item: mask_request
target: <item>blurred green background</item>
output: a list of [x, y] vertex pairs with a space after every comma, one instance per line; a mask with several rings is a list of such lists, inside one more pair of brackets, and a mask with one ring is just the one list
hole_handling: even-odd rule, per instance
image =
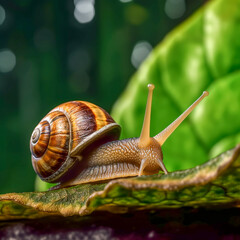
[[202, 0], [156, 0], [152, 1], [106, 0], [97, 1], [91, 0], [60, 1], [6, 0], [0, 0], [0, 107], [1, 111], [0, 128], [1, 135], [0, 142], [1, 155], [0, 168], [0, 193], [26, 191], [34, 190], [35, 175], [31, 164], [29, 146], [29, 138], [36, 124], [54, 107], [63, 102], [76, 99], [90, 101], [110, 111], [113, 105], [125, 88], [131, 76], [151, 51], [164, 37], [170, 31], [206, 2]]

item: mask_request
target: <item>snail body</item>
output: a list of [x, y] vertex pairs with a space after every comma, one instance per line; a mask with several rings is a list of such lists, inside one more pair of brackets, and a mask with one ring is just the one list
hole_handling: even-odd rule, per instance
[[152, 96], [154, 85], [148, 84], [149, 91], [144, 121], [141, 134], [139, 138], [134, 138], [119, 140], [121, 128], [106, 111], [94, 104], [82, 101], [73, 101], [62, 104], [50, 111], [41, 121], [34, 130], [30, 140], [30, 148], [32, 155], [32, 163], [35, 171], [43, 181], [59, 183], [57, 187], [66, 187], [78, 184], [95, 182], [100, 181], [105, 181], [116, 178], [145, 175], [149, 175], [157, 173], [162, 169], [166, 175], [168, 173], [163, 163], [163, 157], [161, 147], [163, 143], [204, 97], [208, 95], [206, 91], [181, 115], [171, 124], [161, 132], [152, 138], [149, 135]]

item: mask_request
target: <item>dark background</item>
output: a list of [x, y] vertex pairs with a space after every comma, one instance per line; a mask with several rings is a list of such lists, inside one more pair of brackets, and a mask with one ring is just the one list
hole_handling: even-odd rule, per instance
[[92, 102], [109, 111], [116, 100], [124, 89], [130, 78], [147, 55], [164, 37], [168, 32], [194, 12], [207, 1], [201, 0], [168, 0], [138, 1], [102, 0], [98, 1], [84, 0], [66, 1], [0, 0], [0, 108], [1, 112], [0, 125], [0, 148], [1, 152], [0, 165], [0, 193], [26, 191], [34, 191], [35, 174], [31, 165], [29, 146], [29, 141], [32, 131], [41, 119], [53, 108], [60, 103], [71, 100], [84, 100]]

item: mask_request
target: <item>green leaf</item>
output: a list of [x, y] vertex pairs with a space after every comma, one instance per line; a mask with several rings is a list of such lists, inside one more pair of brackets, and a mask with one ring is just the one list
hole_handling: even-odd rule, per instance
[[25, 218], [36, 218], [55, 215], [71, 216], [74, 215], [86, 215], [95, 211], [104, 210], [116, 213], [122, 213], [133, 210], [172, 208], [189, 207], [209, 207], [213, 206], [224, 207], [228, 206], [236, 207], [240, 207], [240, 144], [235, 148], [230, 150], [200, 166], [187, 170], [173, 172], [166, 175], [158, 175], [119, 179], [103, 184], [84, 184], [72, 187], [44, 192], [16, 193], [12, 193], [0, 195], [0, 220], [18, 219]]
[[240, 142], [240, 79], [240, 60], [239, 56], [240, 48], [240, 0], [231, 0], [227, 2], [223, 0], [216, 0], [210, 2], [193, 16], [173, 31], [156, 47], [131, 80], [126, 90], [113, 108], [112, 115], [117, 122], [122, 126], [122, 138], [135, 137], [140, 136], [147, 96], [147, 84], [153, 82], [156, 86], [153, 98], [151, 128], [151, 136], [155, 135], [166, 127], [182, 113], [204, 90], [208, 90], [210, 94], [182, 124], [166, 142], [163, 146], [164, 159], [166, 167], [170, 171], [189, 168], [200, 164], [224, 151], [233, 147]]

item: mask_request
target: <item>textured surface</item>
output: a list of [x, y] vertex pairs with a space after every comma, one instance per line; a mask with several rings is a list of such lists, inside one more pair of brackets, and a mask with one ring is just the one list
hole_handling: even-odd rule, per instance
[[49, 215], [61, 215], [65, 216], [80, 215], [86, 215], [95, 211], [104, 210], [116, 213], [123, 213], [134, 210], [171, 208], [192, 207], [212, 207], [216, 206], [220, 208], [240, 206], [240, 146], [237, 147], [202, 165], [189, 170], [174, 172], [167, 175], [157, 175], [133, 178], [129, 178], [114, 180], [109, 183], [92, 185], [88, 184], [63, 189], [44, 192], [22, 193], [13, 193], [0, 195], [0, 220], [28, 218], [37, 218]]
[[[77, 146], [85, 144], [85, 148], [88, 144], [94, 140], [89, 140], [87, 145], [86, 142], [87, 139], [91, 139], [90, 136], [95, 139], [92, 135], [96, 136], [96, 133], [105, 126], [115, 122], [107, 112], [101, 108], [91, 103], [82, 101], [72, 101], [60, 105], [56, 107], [47, 114], [34, 129], [30, 142], [30, 147], [32, 155], [32, 162], [35, 170], [41, 178], [48, 182], [58, 182], [65, 173], [67, 169], [73, 166], [73, 160], [69, 158], [70, 152], [72, 155], [72, 150], [80, 149]], [[118, 135], [117, 132], [109, 130], [108, 135], [113, 139], [118, 139]], [[78, 154], [78, 156], [81, 156], [82, 147]], [[106, 135], [101, 135], [102, 139]]]
[[240, 142], [240, 80], [240, 62], [239, 58], [240, 44], [240, 26], [239, 22], [240, 16], [240, 0], [231, 0], [227, 2], [223, 0], [214, 0], [207, 3], [203, 8], [173, 31], [156, 47], [131, 80], [127, 88], [114, 107], [112, 116], [122, 127], [122, 138], [135, 137], [140, 136], [141, 127], [143, 119], [147, 97], [147, 83], [154, 83], [156, 87], [153, 96], [151, 127], [151, 136], [155, 135], [166, 127], [200, 96], [204, 90], [209, 90], [209, 95], [190, 115], [166, 142], [163, 146], [164, 163], [169, 171], [187, 169], [203, 162], [233, 147]]

